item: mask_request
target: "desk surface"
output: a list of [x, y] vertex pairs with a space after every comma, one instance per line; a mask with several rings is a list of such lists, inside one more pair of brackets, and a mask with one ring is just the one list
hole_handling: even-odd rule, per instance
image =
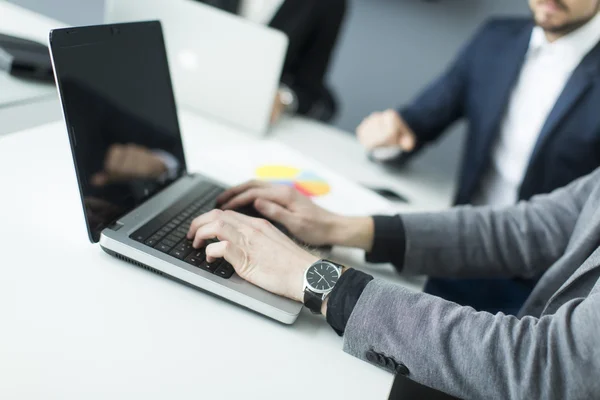
[[[206, 293], [194, 290], [114, 259], [87, 241], [72, 162], [62, 121], [0, 138], [0, 168], [3, 191], [0, 210], [0, 242], [3, 250], [0, 254], [0, 306], [3, 323], [0, 347], [0, 397], [13, 399], [46, 398], [157, 398], [225, 398], [306, 399], [305, 373], [314, 369], [315, 359], [322, 357], [326, 371], [322, 379], [309, 378], [310, 388], [319, 398], [386, 399], [392, 380], [391, 375], [344, 353], [341, 349], [342, 342], [322, 319], [304, 311], [294, 326], [284, 326]], [[228, 143], [252, 140], [228, 128], [183, 112], [181, 118], [186, 147], [200, 143], [204, 151], [213, 151]], [[304, 120], [283, 121], [274, 138], [294, 144], [294, 129], [305, 135], [299, 144], [320, 132], [344, 142], [344, 135]], [[369, 272], [417, 289], [422, 283], [397, 276], [391, 266], [367, 266], [362, 267]], [[336, 248], [333, 257], [349, 264], [361, 263], [361, 253]], [[193, 170], [195, 148], [187, 148], [187, 157]], [[315, 158], [325, 155], [315, 151]]]
[[[0, 32], [11, 35], [37, 41], [46, 44], [49, 31], [55, 28], [64, 27], [63, 23], [46, 17], [21, 7], [9, 3], [5, 1], [0, 0]], [[9, 107], [44, 98], [56, 96], [55, 88], [53, 84], [42, 84], [37, 82], [20, 79], [11, 76], [4, 71], [0, 71], [0, 108]]]
[[373, 187], [389, 188], [411, 200], [407, 207], [399, 203], [398, 210], [403, 211], [428, 211], [445, 209], [451, 206], [456, 184], [455, 171], [440, 171], [433, 168], [425, 168], [408, 165], [398, 170], [391, 170], [368, 160], [364, 148], [360, 145], [355, 137], [337, 128], [304, 118], [283, 119], [283, 121], [273, 130], [271, 137], [319, 161], [341, 175], [352, 178], [356, 182]]

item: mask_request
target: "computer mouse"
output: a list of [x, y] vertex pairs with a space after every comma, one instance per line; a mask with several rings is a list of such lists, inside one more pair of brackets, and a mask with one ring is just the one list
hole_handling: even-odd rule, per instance
[[368, 187], [370, 190], [378, 194], [387, 199], [392, 201], [405, 203], [409, 203], [409, 200], [404, 196], [387, 188]]

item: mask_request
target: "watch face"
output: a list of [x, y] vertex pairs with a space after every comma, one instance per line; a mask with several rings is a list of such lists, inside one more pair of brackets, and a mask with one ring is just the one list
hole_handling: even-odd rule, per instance
[[337, 282], [340, 276], [339, 269], [332, 264], [327, 262], [319, 262], [309, 268], [306, 273], [306, 280], [311, 290], [312, 290], [318, 293], [324, 293], [332, 289]]

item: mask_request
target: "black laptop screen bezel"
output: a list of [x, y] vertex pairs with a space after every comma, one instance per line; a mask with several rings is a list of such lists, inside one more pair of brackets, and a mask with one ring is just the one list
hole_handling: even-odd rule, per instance
[[[161, 24], [159, 21], [145, 21], [140, 22], [102, 25], [57, 29], [51, 31], [49, 35], [50, 50], [56, 83], [63, 108], [63, 112], [67, 130], [76, 174], [79, 188], [81, 202], [88, 232], [89, 240], [93, 243], [99, 242], [101, 231], [113, 225], [116, 221], [136, 208], [142, 203], [166, 189], [183, 176], [187, 175], [187, 165], [184, 154], [180, 126], [177, 116], [177, 108], [173, 88]], [[84, 175], [79, 167], [76, 155], [77, 149], [75, 133], [70, 122], [69, 113], [65, 104], [62, 77], [56, 66], [56, 49], [61, 49], [78, 46], [86, 46], [118, 40], [125, 38], [137, 40], [147, 40], [151, 38], [159, 37], [160, 39], [153, 45], [159, 53], [158, 57], [163, 60], [167, 76], [162, 77], [170, 89], [168, 96], [164, 101], [170, 105], [164, 112], [173, 112], [173, 121], [181, 148], [181, 167], [175, 177], [169, 179], [156, 190], [147, 194], [140, 204], [125, 210], [113, 218], [104, 226], [93, 228], [87, 214], [84, 195]]]

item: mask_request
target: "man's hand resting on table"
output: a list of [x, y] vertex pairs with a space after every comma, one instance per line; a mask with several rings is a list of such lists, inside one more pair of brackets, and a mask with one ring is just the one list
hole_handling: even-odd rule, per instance
[[356, 131], [360, 143], [369, 151], [379, 148], [390, 147], [397, 147], [407, 152], [414, 150], [417, 141], [414, 133], [398, 113], [394, 110], [389, 109], [382, 112], [375, 112], [371, 114], [361, 122]]
[[251, 181], [225, 191], [217, 200], [222, 209], [227, 210], [235, 209], [249, 205], [253, 205], [257, 211], [267, 218], [282, 224], [297, 238], [305, 243], [316, 246], [325, 245], [337, 245], [362, 248], [367, 251], [371, 249], [374, 232], [373, 222], [370, 217], [360, 218], [339, 216], [320, 207], [291, 187], [283, 185], [276, 185], [258, 181]]

